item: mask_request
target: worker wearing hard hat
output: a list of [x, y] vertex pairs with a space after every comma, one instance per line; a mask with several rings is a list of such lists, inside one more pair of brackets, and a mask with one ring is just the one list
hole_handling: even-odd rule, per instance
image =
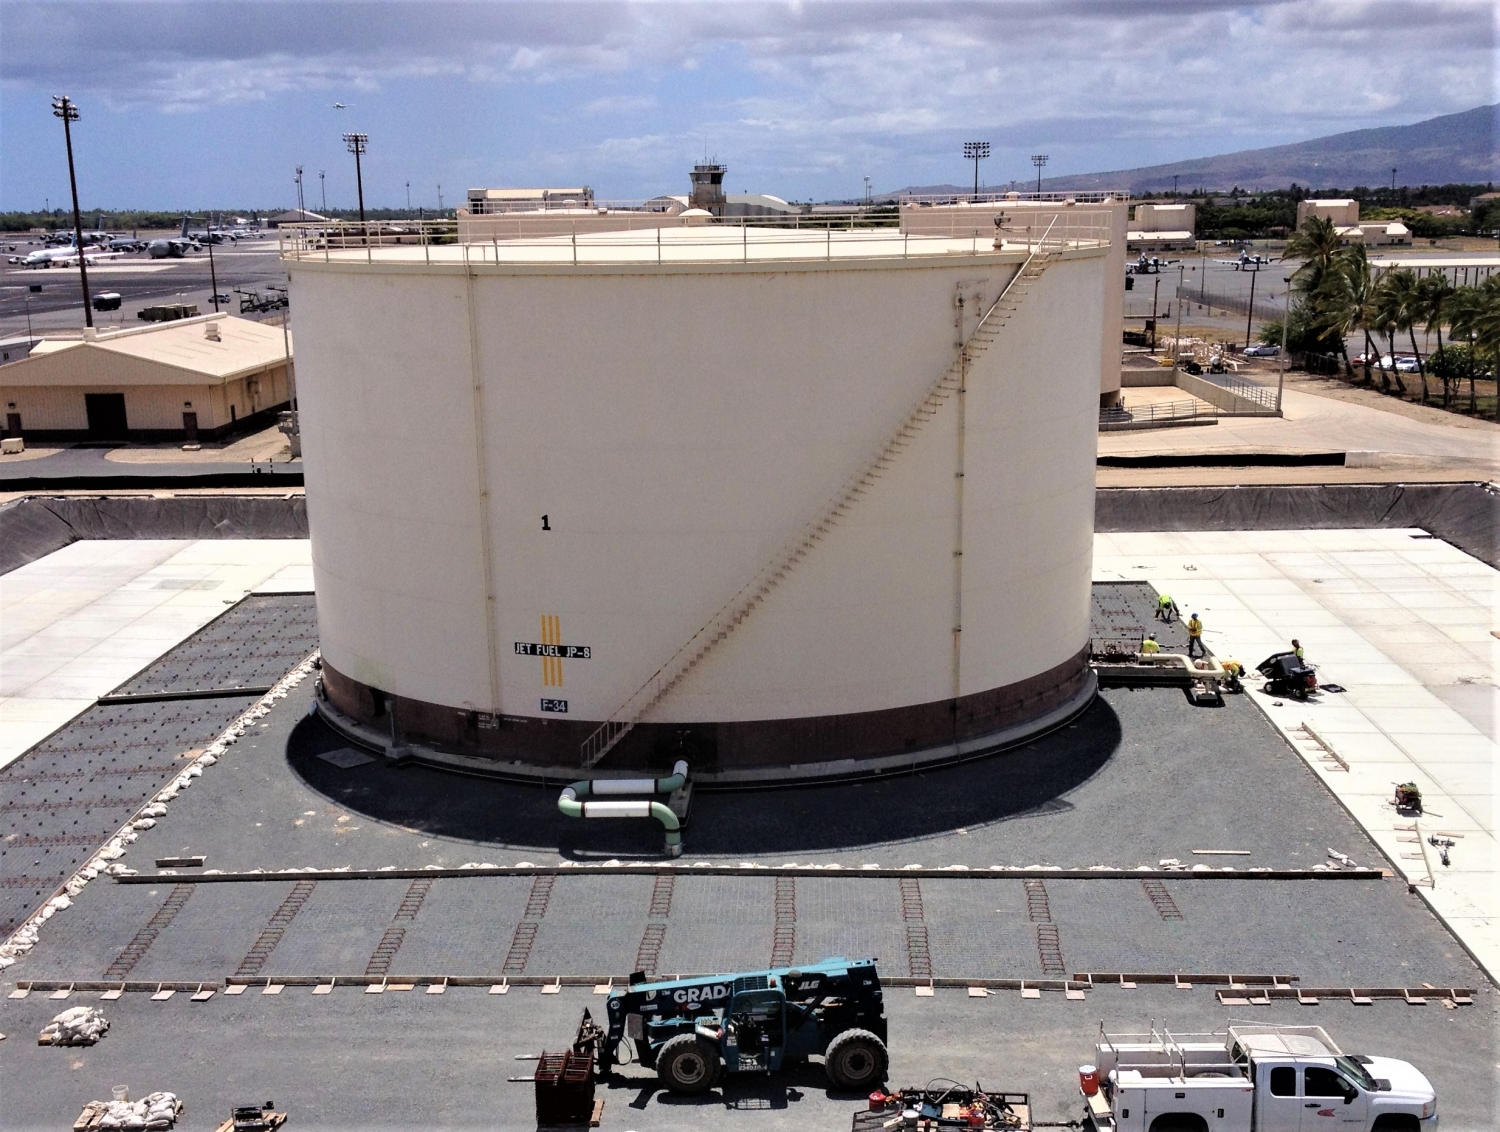
[[1188, 637], [1188, 649], [1187, 654], [1189, 658], [1206, 655], [1206, 650], [1202, 640], [1203, 625], [1197, 613], [1193, 611], [1187, 623]]
[[1160, 654], [1160, 646], [1156, 639], [1155, 635], [1153, 632], [1143, 640], [1140, 651], [1143, 655], [1156, 654]]
[[1294, 654], [1299, 664], [1305, 663], [1305, 659], [1304, 650], [1297, 639], [1292, 639], [1291, 643]]
[[1169, 594], [1163, 593], [1159, 595], [1156, 617], [1170, 624], [1174, 614], [1180, 615], [1175, 603]]

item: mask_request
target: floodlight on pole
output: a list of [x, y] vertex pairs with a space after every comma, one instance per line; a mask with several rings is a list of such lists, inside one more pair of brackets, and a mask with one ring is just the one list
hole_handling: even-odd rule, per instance
[[295, 175], [294, 179], [297, 189], [298, 210], [299, 214], [298, 218], [299, 222], [306, 222], [306, 213], [304, 201], [303, 184], [303, 167], [299, 165], [295, 167]]
[[326, 217], [327, 212], [325, 171], [319, 171], [320, 189], [322, 206]]
[[1048, 163], [1049, 155], [1045, 154], [1035, 154], [1030, 157], [1031, 163], [1037, 168], [1037, 193], [1041, 192], [1042, 169]]
[[79, 118], [78, 109], [67, 95], [54, 96], [52, 107], [54, 115], [63, 121], [69, 170], [75, 228], [75, 250], [78, 260], [86, 326], [92, 328], [93, 322], [84, 251], [73, 154], [71, 143], [71, 123]]
[[986, 141], [973, 141], [963, 143], [963, 154], [966, 159], [974, 160], [974, 195], [977, 199], [979, 191], [979, 161], [990, 157], [990, 143]]
[[344, 133], [343, 136], [348, 152], [354, 155], [356, 163], [357, 191], [360, 219], [362, 226], [365, 221], [365, 213], [362, 190], [361, 156], [367, 151], [368, 135], [364, 133]]

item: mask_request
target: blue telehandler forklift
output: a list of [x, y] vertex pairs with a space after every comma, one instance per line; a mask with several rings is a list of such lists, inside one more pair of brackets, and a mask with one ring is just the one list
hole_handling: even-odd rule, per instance
[[867, 1093], [884, 1080], [888, 1065], [882, 992], [875, 959], [830, 958], [809, 966], [652, 982], [641, 971], [631, 976], [628, 987], [612, 990], [607, 1005], [607, 1025], [599, 1043], [597, 1067], [601, 1078], [628, 1058], [621, 1044], [627, 1040], [633, 1045], [635, 1061], [656, 1072], [664, 1087], [673, 1093], [700, 1094], [714, 1087], [722, 1072], [768, 1074], [815, 1056], [823, 1058], [830, 1082], [838, 1089]]

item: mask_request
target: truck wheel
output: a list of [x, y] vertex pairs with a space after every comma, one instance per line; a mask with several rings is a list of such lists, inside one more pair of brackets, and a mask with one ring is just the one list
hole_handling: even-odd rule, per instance
[[825, 1056], [825, 1068], [830, 1081], [838, 1088], [863, 1092], [884, 1080], [888, 1067], [888, 1054], [884, 1043], [873, 1033], [860, 1029], [850, 1029], [840, 1034], [829, 1044]]
[[670, 1092], [686, 1094], [701, 1094], [712, 1088], [718, 1076], [719, 1066], [717, 1055], [693, 1034], [681, 1034], [666, 1042], [658, 1054], [657, 1071], [659, 1079]]

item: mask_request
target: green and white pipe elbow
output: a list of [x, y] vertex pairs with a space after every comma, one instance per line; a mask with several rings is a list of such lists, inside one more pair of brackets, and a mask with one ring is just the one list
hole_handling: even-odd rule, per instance
[[681, 826], [677, 815], [666, 805], [658, 801], [645, 799], [619, 800], [596, 800], [598, 795], [648, 794], [669, 794], [685, 786], [689, 768], [685, 761], [679, 760], [674, 766], [672, 775], [660, 778], [583, 780], [572, 784], [563, 790], [558, 801], [559, 810], [566, 816], [574, 818], [654, 818], [664, 826], [668, 855], [681, 856]]

